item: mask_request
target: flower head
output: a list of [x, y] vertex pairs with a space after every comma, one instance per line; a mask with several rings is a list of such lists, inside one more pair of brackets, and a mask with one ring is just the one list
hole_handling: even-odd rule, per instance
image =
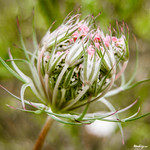
[[[40, 45], [30, 57], [25, 47], [24, 46], [24, 51], [32, 76], [32, 77], [26, 76], [17, 66], [13, 60], [11, 53], [9, 53], [12, 64], [16, 72], [15, 72], [1, 59], [2, 64], [14, 75], [24, 83], [21, 89], [21, 97], [16, 99], [20, 99], [25, 110], [26, 110], [25, 104], [31, 105], [40, 111], [46, 113], [56, 120], [65, 123], [73, 124], [90, 123], [97, 119], [102, 120], [111, 115], [115, 115], [115, 119], [109, 121], [120, 121], [118, 114], [133, 106], [133, 104], [122, 110], [116, 111], [114, 108], [105, 98], [118, 93], [131, 87], [131, 80], [129, 83], [125, 83], [123, 77], [121, 87], [115, 89], [114, 83], [123, 74], [127, 64], [129, 55], [128, 42], [128, 32], [122, 30], [120, 26], [118, 33], [114, 32], [115, 33], [106, 34], [96, 25], [93, 26], [94, 21], [94, 17], [88, 16], [86, 19], [80, 20], [80, 13], [72, 16], [68, 16], [62, 24], [57, 29], [52, 32], [49, 29], [41, 41]], [[87, 113], [88, 107], [95, 101], [103, 102], [111, 111], [104, 113], [98, 112]], [[31, 102], [24, 99], [24, 92], [27, 87], [30, 87], [40, 103]], [[37, 111], [28, 111], [31, 112], [37, 113]], [[125, 119], [122, 121], [126, 121], [129, 119]], [[114, 88], [112, 91], [111, 88]]]

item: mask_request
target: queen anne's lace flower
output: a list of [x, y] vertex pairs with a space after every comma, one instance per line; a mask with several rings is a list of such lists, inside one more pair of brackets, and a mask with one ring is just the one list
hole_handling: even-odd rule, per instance
[[[102, 120], [118, 122], [123, 121], [128, 121], [128, 118], [120, 121], [118, 114], [130, 108], [134, 103], [122, 110], [116, 111], [114, 108], [105, 98], [118, 93], [131, 87], [131, 81], [125, 83], [123, 77], [122, 80], [121, 86], [110, 91], [111, 88], [114, 88], [114, 83], [123, 73], [127, 65], [129, 55], [128, 42], [128, 30], [124, 27], [125, 30], [121, 30], [124, 28], [118, 28], [120, 31], [108, 34], [105, 35], [102, 30], [94, 24], [94, 18], [89, 16], [86, 19], [80, 20], [80, 13], [72, 16], [68, 16], [62, 24], [57, 29], [52, 32], [49, 29], [41, 41], [40, 45], [35, 47], [35, 52], [32, 54], [26, 50], [22, 38], [21, 38], [23, 49], [33, 77], [31, 79], [27, 76], [16, 66], [10, 53], [10, 58], [15, 71], [14, 71], [1, 59], [2, 64], [13, 74], [19, 79], [24, 82], [24, 84], [21, 89], [21, 98], [14, 96], [21, 101], [25, 111], [33, 112], [35, 113], [44, 112], [51, 116], [55, 120], [65, 123], [73, 124], [90, 123], [97, 119]], [[94, 102], [99, 101], [105, 104], [110, 110], [110, 112], [103, 113], [99, 112], [87, 112], [90, 103]], [[42, 103], [37, 103], [24, 100], [24, 91], [29, 86], [37, 98]], [[37, 109], [37, 111], [30, 111], [26, 109], [25, 104], [31, 105]], [[111, 115], [115, 115], [113, 121], [106, 118]], [[122, 126], [119, 124], [120, 130]], [[134, 117], [137, 113], [130, 118]], [[31, 57], [28, 55], [31, 54]], [[77, 109], [82, 108], [84, 109]]]

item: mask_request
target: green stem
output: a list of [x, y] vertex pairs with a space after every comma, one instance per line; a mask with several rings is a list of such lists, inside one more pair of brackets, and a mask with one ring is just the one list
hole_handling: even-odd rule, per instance
[[46, 121], [43, 127], [43, 128], [40, 133], [34, 147], [34, 150], [41, 150], [44, 143], [44, 141], [48, 132], [51, 127], [54, 120], [49, 116], [48, 116]]

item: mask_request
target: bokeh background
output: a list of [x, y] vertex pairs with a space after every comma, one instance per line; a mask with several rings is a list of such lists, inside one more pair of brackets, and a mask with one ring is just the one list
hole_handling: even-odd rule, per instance
[[[0, 55], [4, 60], [8, 59], [7, 50], [9, 46], [15, 58], [20, 57], [22, 54], [13, 44], [20, 46], [16, 23], [16, 16], [20, 17], [19, 18], [23, 36], [26, 44], [29, 50], [33, 51], [32, 38], [32, 31], [33, 9], [34, 7], [35, 22], [35, 26], [38, 42], [46, 32], [53, 21], [58, 20], [53, 27], [52, 31], [60, 24], [68, 13], [73, 10], [81, 9], [83, 16], [90, 14], [96, 15], [101, 11], [101, 15], [97, 18], [97, 23], [99, 23], [102, 29], [106, 31], [110, 23], [114, 27], [116, 20], [120, 21], [124, 20], [128, 25], [130, 29], [130, 61], [126, 71], [126, 77], [129, 78], [134, 70], [135, 62], [135, 43], [132, 34], [136, 36], [139, 48], [139, 65], [134, 82], [145, 79], [150, 78], [150, 0], [69, 0], [0, 0]], [[120, 132], [118, 128], [114, 128], [113, 133], [107, 135], [103, 134], [99, 131], [99, 136], [93, 135], [86, 130], [85, 125], [75, 126], [63, 125], [55, 121], [46, 139], [43, 150], [118, 150], [139, 149], [134, 147], [134, 145], [143, 145], [149, 147], [144, 149], [150, 149], [150, 116], [131, 122], [123, 124], [123, 126], [125, 137], [125, 145], [122, 145]], [[21, 107], [19, 102], [18, 102], [7, 93], [0, 88], [0, 150], [28, 150], [33, 149], [34, 144], [42, 126], [46, 118], [45, 114], [36, 115], [27, 113], [12, 109], [6, 106], [6, 104], [16, 107]], [[140, 115], [149, 112], [150, 112], [150, 82], [138, 86], [128, 91], [123, 92], [116, 96], [111, 97], [110, 100], [117, 110], [131, 104], [139, 95], [140, 97], [139, 103], [122, 116], [122, 117], [130, 115], [135, 112], [140, 105], [141, 107]], [[16, 79], [0, 64], [0, 80], [1, 84], [13, 93], [19, 96], [20, 92], [21, 83]], [[26, 65], [21, 64], [23, 71], [28, 72]], [[27, 89], [27, 96], [32, 99], [32, 94]]]

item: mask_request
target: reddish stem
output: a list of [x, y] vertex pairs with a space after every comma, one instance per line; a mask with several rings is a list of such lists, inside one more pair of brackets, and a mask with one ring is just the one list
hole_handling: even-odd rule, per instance
[[53, 119], [49, 116], [48, 116], [46, 121], [42, 129], [36, 142], [34, 148], [34, 150], [41, 150], [44, 143], [44, 141], [49, 130], [53, 122]]

